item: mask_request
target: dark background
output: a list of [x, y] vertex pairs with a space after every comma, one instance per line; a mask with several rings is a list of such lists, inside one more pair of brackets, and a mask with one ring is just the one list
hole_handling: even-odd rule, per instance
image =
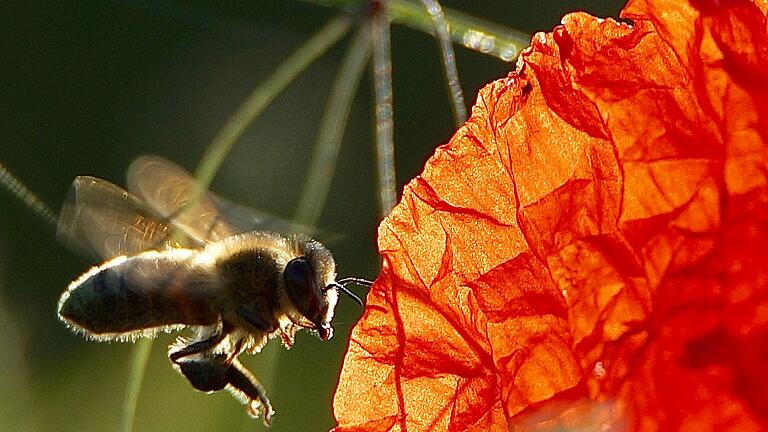
[[[51, 206], [58, 209], [73, 177], [84, 173], [124, 183], [124, 170], [133, 158], [148, 153], [163, 155], [192, 170], [222, 123], [273, 69], [337, 11], [308, 3], [289, 1], [211, 2], [137, 1], [4, 2], [0, 4], [0, 160]], [[109, 431], [118, 430], [132, 345], [90, 343], [68, 331], [55, 317], [56, 301], [68, 282], [92, 265], [56, 243], [52, 230], [8, 194], [0, 190], [0, 426], [5, 431]], [[349, 38], [345, 39], [292, 84], [248, 130], [218, 173], [212, 189], [238, 202], [289, 217], [296, 204], [327, 94]], [[274, 342], [260, 355], [242, 357], [264, 379], [277, 414], [272, 431], [325, 430], [333, 424], [331, 401], [348, 334], [361, 312], [350, 301], [342, 301], [337, 309], [336, 336], [326, 344], [309, 334], [299, 334], [296, 345], [289, 353]], [[343, 240], [331, 243], [342, 276], [376, 277], [375, 231], [378, 221], [371, 115], [372, 85], [367, 74], [356, 97], [329, 197], [319, 226], [326, 232], [343, 234]], [[397, 175], [399, 188], [415, 175], [436, 146], [449, 140], [453, 127], [435, 39], [410, 29], [394, 26], [392, 31]], [[199, 431], [216, 430], [248, 431], [260, 428], [227, 393], [208, 395], [193, 391], [186, 381], [170, 368], [164, 352], [170, 336], [162, 336], [154, 344], [137, 411], [136, 431]], [[447, 1], [443, 4], [528, 33], [553, 28], [567, 11], [584, 10], [598, 16], [617, 16], [621, 1], [514, 1]], [[484, 84], [505, 75], [512, 65], [456, 46], [459, 70], [468, 104]]]

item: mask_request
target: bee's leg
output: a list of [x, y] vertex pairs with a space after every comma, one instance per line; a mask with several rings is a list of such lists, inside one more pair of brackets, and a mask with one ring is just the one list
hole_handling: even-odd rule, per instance
[[242, 339], [237, 340], [237, 341], [229, 355], [227, 357], [225, 361], [227, 364], [231, 364], [235, 359], [243, 350], [244, 345], [245, 343], [245, 339], [240, 338]]
[[267, 396], [264, 388], [258, 379], [235, 358], [227, 372], [227, 379], [230, 386], [229, 390], [233, 392], [236, 396], [244, 396], [247, 401], [248, 410], [250, 415], [257, 417], [259, 413], [263, 413], [263, 420], [265, 425], [269, 426], [275, 413]]
[[178, 359], [206, 351], [216, 346], [231, 332], [232, 328], [225, 323], [220, 331], [210, 336], [209, 338], [189, 344], [180, 349], [169, 352], [169, 357], [171, 361], [178, 364]]
[[218, 354], [206, 353], [202, 358], [190, 359], [181, 359], [174, 362], [175, 368], [185, 376], [193, 387], [204, 392], [211, 392], [223, 389], [228, 384], [227, 371], [230, 365], [226, 363], [226, 354]]
[[274, 411], [263, 387], [256, 377], [249, 371], [236, 359], [222, 353], [218, 354], [207, 353], [200, 359], [182, 359], [176, 362], [176, 367], [196, 389], [206, 392], [217, 391], [226, 388], [247, 405], [249, 414], [256, 417], [261, 413], [264, 422], [267, 426], [271, 423]]

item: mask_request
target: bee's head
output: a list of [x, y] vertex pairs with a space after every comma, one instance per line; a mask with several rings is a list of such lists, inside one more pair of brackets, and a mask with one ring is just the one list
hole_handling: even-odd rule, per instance
[[[362, 301], [344, 286], [345, 281], [336, 282], [335, 278], [336, 274], [335, 263], [329, 250], [317, 241], [298, 238], [296, 244], [299, 255], [286, 263], [283, 274], [284, 281], [287, 294], [296, 311], [309, 321], [317, 332], [322, 340], [329, 340], [333, 334], [333, 329], [331, 323], [338, 298], [339, 291], [351, 296], [357, 303], [362, 305]], [[360, 283], [360, 279], [355, 282]]]

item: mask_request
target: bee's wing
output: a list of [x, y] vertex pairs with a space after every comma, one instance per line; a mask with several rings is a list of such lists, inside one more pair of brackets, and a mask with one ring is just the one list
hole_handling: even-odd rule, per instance
[[131, 165], [128, 172], [128, 182], [129, 190], [146, 201], [149, 206], [171, 222], [185, 231], [208, 241], [217, 240], [233, 234], [255, 230], [275, 232], [285, 234], [293, 233], [312, 234], [312, 228], [281, 219], [275, 216], [240, 205], [235, 204], [208, 191], [200, 194], [196, 206], [190, 205], [198, 186], [195, 180], [186, 170], [163, 158], [156, 156], [143, 156], [136, 159]]
[[236, 232], [222, 216], [210, 192], [206, 191], [197, 194], [198, 188], [197, 182], [186, 170], [163, 158], [156, 156], [142, 156], [133, 161], [129, 167], [127, 177], [129, 190], [145, 201], [150, 208], [177, 227], [196, 238], [206, 241], [216, 241], [229, 236]]
[[74, 180], [60, 214], [57, 230], [57, 236], [60, 241], [74, 250], [87, 256], [96, 254], [101, 258], [109, 258], [120, 255], [134, 255], [148, 249], [157, 249], [166, 245], [202, 247], [202, 241], [193, 235], [177, 234], [174, 226], [157, 213], [152, 210], [139, 198], [108, 181], [90, 176], [80, 176]]
[[316, 228], [280, 218], [272, 214], [234, 203], [217, 195], [211, 193], [209, 197], [219, 210], [222, 215], [233, 231], [238, 232], [243, 232], [255, 230], [266, 231], [284, 234], [304, 234], [310, 236], [318, 235], [318, 231]]

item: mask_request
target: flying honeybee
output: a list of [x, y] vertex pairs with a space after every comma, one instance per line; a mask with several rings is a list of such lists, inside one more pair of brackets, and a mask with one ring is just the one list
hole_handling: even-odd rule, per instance
[[272, 228], [292, 230], [290, 226], [269, 226], [261, 215], [230, 203], [208, 192], [199, 193], [194, 179], [180, 167], [159, 157], [145, 156], [133, 161], [128, 173], [129, 192], [103, 179], [85, 176], [76, 177], [61, 212], [57, 229], [60, 240], [79, 250], [90, 250], [110, 259], [74, 280], [60, 297], [57, 315], [72, 329], [95, 341], [133, 340], [139, 337], [153, 337], [159, 332], [190, 327], [194, 336], [179, 339], [169, 347], [168, 355], [174, 367], [197, 389], [208, 392], [226, 389], [245, 404], [251, 417], [262, 416], [266, 426], [271, 423], [274, 411], [259, 380], [236, 358], [243, 352], [258, 353], [270, 338], [279, 336], [285, 347], [291, 347], [298, 329], [310, 329], [325, 341], [333, 336], [332, 321], [339, 291], [362, 305], [361, 299], [345, 287], [351, 283], [370, 286], [371, 282], [356, 278], [336, 279], [335, 262], [330, 252], [322, 244], [303, 235], [288, 237], [266, 230]]

